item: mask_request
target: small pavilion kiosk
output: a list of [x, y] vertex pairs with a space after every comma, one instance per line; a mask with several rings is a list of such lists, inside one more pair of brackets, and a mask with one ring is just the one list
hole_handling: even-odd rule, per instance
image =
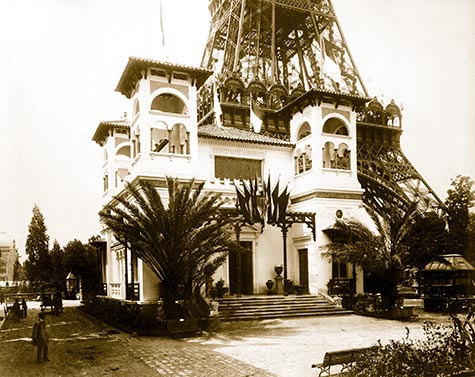
[[72, 272], [71, 272], [67, 275], [66, 280], [67, 298], [70, 299], [77, 299], [78, 285], [78, 280]]
[[442, 256], [443, 260], [430, 262], [422, 272], [424, 300], [424, 309], [428, 311], [440, 311], [445, 309], [448, 304], [455, 304], [459, 307], [469, 301], [475, 302], [475, 269], [461, 254], [448, 254]]

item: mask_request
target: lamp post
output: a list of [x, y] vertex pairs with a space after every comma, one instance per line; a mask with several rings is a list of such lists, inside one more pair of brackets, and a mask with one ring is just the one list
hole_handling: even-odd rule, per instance
[[238, 223], [236, 223], [235, 228], [237, 244], [238, 248], [237, 247], [236, 264], [237, 276], [236, 283], [237, 287], [236, 288], [237, 297], [241, 297], [241, 258], [240, 241], [240, 237], [241, 225]]

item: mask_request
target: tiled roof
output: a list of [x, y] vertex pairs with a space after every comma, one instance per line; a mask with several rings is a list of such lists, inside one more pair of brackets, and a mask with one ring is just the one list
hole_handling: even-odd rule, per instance
[[288, 141], [262, 134], [256, 133], [242, 129], [239, 129], [231, 127], [220, 127], [213, 125], [207, 125], [198, 127], [198, 137], [205, 138], [227, 140], [271, 145], [289, 147], [294, 147], [295, 145]]
[[92, 139], [94, 141], [99, 144], [100, 144], [105, 141], [106, 136], [107, 138], [108, 131], [109, 129], [114, 128], [130, 128], [130, 122], [125, 120], [114, 120], [112, 121], [104, 121], [100, 122], [98, 126]]
[[362, 96], [359, 94], [354, 94], [342, 92], [333, 91], [318, 89], [310, 89], [291, 101], [290, 103], [286, 104], [283, 108], [278, 111], [282, 112], [297, 105], [302, 101], [308, 98], [316, 98], [331, 97], [336, 99], [345, 100], [350, 102], [363, 103], [370, 101], [373, 98], [369, 97]]
[[128, 98], [130, 98], [137, 81], [142, 77], [142, 70], [150, 68], [162, 69], [168, 72], [173, 72], [175, 71], [188, 73], [191, 76], [196, 80], [196, 84], [198, 88], [201, 86], [212, 73], [212, 71], [202, 68], [197, 68], [195, 67], [150, 59], [135, 57], [130, 57], [117, 86], [116, 90], [124, 95]]
[[431, 262], [425, 266], [425, 270], [475, 270], [475, 269], [462, 255], [458, 254], [449, 254], [447, 255], [443, 255], [442, 257], [445, 262], [439, 261], [435, 261]]
[[130, 126], [130, 122], [125, 120], [116, 120], [112, 121], [101, 121], [98, 127], [104, 126], [111, 127], [118, 127], [129, 128]]

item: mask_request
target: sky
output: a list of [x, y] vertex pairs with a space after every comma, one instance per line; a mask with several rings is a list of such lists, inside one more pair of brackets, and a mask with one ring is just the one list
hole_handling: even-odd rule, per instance
[[[17, 0], [0, 0], [2, 19], [0, 30], [0, 229], [10, 234], [23, 256], [34, 204], [38, 205], [44, 217], [51, 244], [55, 239], [63, 246], [74, 238], [84, 242], [101, 231], [97, 215], [102, 201], [102, 149], [91, 140], [100, 121], [119, 119], [129, 109], [127, 100], [114, 90], [130, 56], [159, 59], [165, 54], [171, 62], [199, 66], [208, 34], [210, 18], [206, 0], [162, 0], [166, 47], [163, 53], [161, 45], [159, 0]], [[387, 104], [392, 98], [403, 107], [401, 146], [405, 154], [443, 201], [452, 178], [460, 174], [475, 178], [475, 110], [475, 0], [333, 0], [336, 13], [356, 65], [371, 96], [377, 96]]]

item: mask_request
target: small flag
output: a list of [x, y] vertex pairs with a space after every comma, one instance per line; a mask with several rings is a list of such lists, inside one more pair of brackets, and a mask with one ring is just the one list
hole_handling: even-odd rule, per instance
[[250, 196], [250, 192], [247, 187], [244, 181], [242, 181], [243, 187], [242, 189], [239, 184], [235, 180], [234, 184], [236, 191], [238, 202], [239, 207], [242, 214], [247, 223], [252, 224], [251, 214], [250, 211], [249, 204]]
[[267, 207], [267, 221], [270, 223], [274, 222], [273, 221], [272, 212], [273, 214], [272, 195], [271, 188], [270, 173], [268, 176], [267, 184], [264, 180], [263, 182], [263, 186], [266, 197]]
[[213, 85], [213, 95], [214, 109], [216, 122], [216, 126], [221, 127], [222, 127], [221, 117], [222, 115], [222, 111], [218, 95], [216, 83], [214, 80]]
[[251, 95], [250, 108], [250, 125], [252, 129], [255, 133], [260, 133], [264, 117], [264, 112], [258, 105]]

